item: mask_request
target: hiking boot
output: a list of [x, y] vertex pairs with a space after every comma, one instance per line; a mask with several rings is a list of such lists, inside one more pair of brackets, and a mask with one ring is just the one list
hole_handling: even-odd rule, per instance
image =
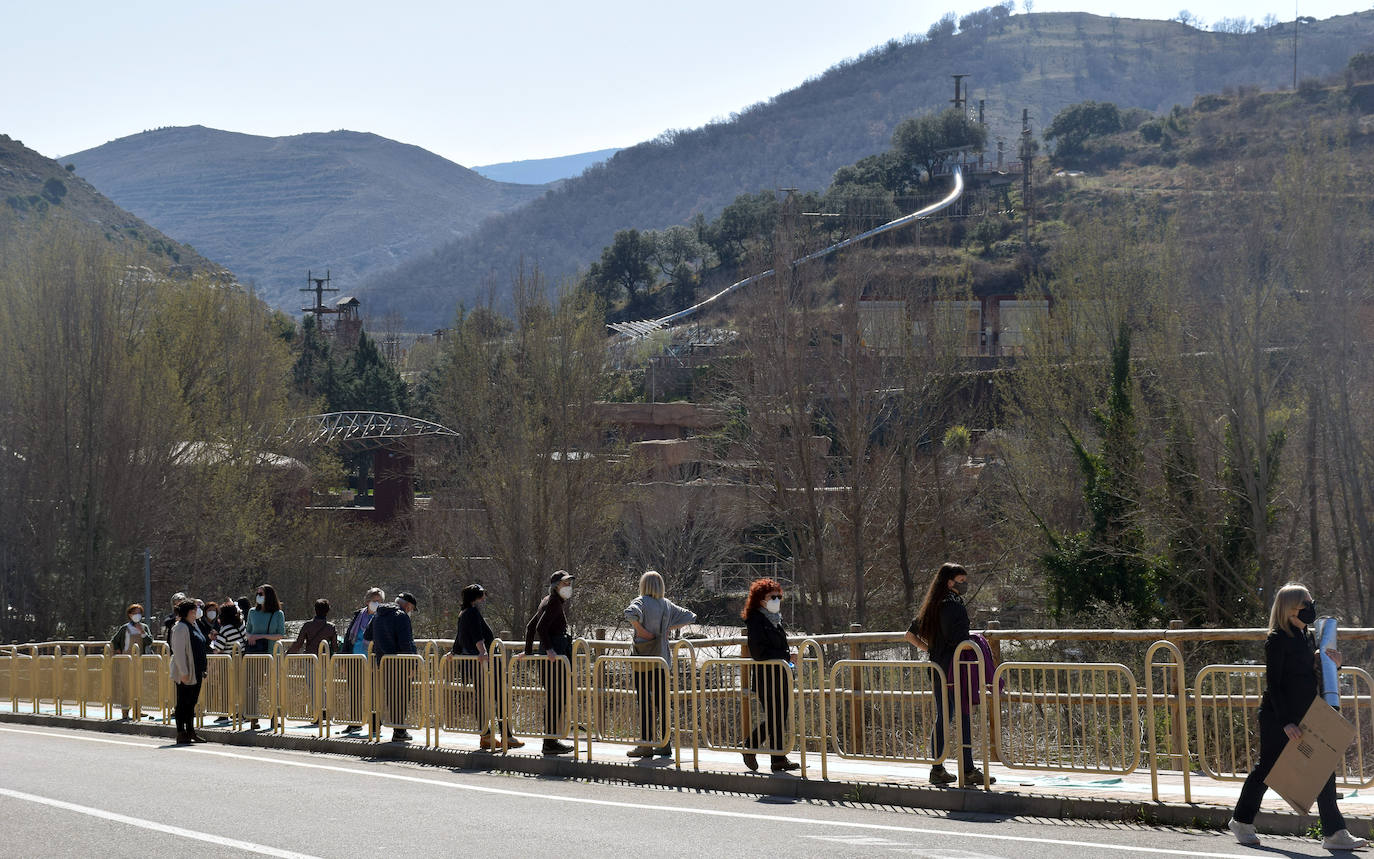
[[513, 735], [505, 735], [503, 742], [506, 749], [516, 749], [524, 747], [525, 743]]
[[788, 772], [800, 770], [800, 764], [790, 760], [785, 756], [771, 756], [771, 770], [774, 772]]
[[186, 745], [190, 745], [192, 742], [189, 733], [183, 730], [178, 730], [177, 732], [175, 744], [179, 746]]
[[630, 758], [647, 758], [652, 757], [655, 751], [653, 747], [646, 745], [639, 745], [627, 751], [626, 756]]
[[1257, 835], [1253, 824], [1241, 823], [1233, 818], [1228, 822], [1228, 827], [1240, 845], [1260, 845], [1260, 840]]
[[347, 735], [357, 734], [361, 729], [361, 727], [357, 725], [348, 725], [343, 729], [342, 734]]
[[573, 746], [554, 739], [545, 739], [541, 748], [544, 755], [560, 755], [569, 753], [575, 750]]
[[756, 754], [752, 753], [742, 753], [743, 762], [750, 771], [757, 771], [758, 767], [758, 762]]
[[190, 742], [194, 744], [199, 744], [208, 743], [209, 740], [197, 734], [193, 728], [188, 733]]
[[667, 744], [658, 748], [654, 752], [655, 756], [662, 758], [670, 758], [674, 756], [674, 749], [671, 744]]
[[494, 739], [491, 735], [481, 735], [479, 743], [479, 749], [485, 751], [491, 751], [499, 748], [500, 743]]
[[1356, 837], [1349, 833], [1345, 828], [1324, 838], [1322, 844], [1323, 849], [1349, 851], [1358, 850], [1366, 847], [1369, 842], [1365, 839]]
[[[969, 769], [969, 771], [962, 784], [963, 787], [970, 788], [982, 787], [985, 776], [982, 771], [976, 768]], [[996, 777], [989, 776], [987, 782], [989, 786], [996, 783]]]
[[409, 742], [412, 738], [406, 729], [394, 729], [391, 738], [391, 742]]
[[947, 771], [944, 766], [940, 764], [935, 764], [930, 771], [929, 781], [932, 785], [941, 786], [947, 785], [957, 781], [957, 776]]

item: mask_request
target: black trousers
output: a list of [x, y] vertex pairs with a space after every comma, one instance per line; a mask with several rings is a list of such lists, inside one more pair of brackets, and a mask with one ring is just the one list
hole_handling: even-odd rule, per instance
[[762, 720], [750, 734], [749, 747], [775, 750], [775, 756], [781, 756], [786, 738], [785, 729], [791, 702], [791, 691], [786, 674], [780, 665], [753, 666], [752, 687], [762, 709]]
[[568, 664], [551, 653], [550, 658], [540, 665], [541, 682], [546, 691], [545, 714], [545, 733], [551, 737], [563, 737], [568, 733], [563, 724], [566, 705], [564, 683]]
[[[1238, 801], [1232, 816], [1238, 822], [1252, 825], [1268, 787], [1264, 781], [1289, 740], [1277, 718], [1263, 711], [1259, 716], [1260, 736], [1259, 760], [1244, 782]], [[1347, 827], [1337, 805], [1334, 772], [1316, 797], [1323, 835], [1327, 837]]]
[[492, 717], [488, 711], [486, 697], [489, 683], [492, 689], [494, 712], [494, 727], [496, 732], [501, 732], [504, 713], [500, 694], [503, 687], [504, 673], [503, 661], [497, 659], [489, 659], [492, 677], [488, 679], [487, 666], [481, 663], [462, 663], [461, 679], [473, 687], [475, 700], [476, 720], [482, 728], [482, 735], [488, 735], [491, 731], [492, 726], [488, 724]]
[[638, 668], [634, 670], [634, 682], [639, 697], [640, 715], [640, 740], [647, 745], [656, 735], [662, 738], [665, 744], [669, 741], [668, 737], [665, 702], [666, 682], [665, 674], [658, 669]]
[[[952, 686], [938, 684], [934, 691], [937, 716], [931, 738], [931, 758], [938, 758], [945, 749], [946, 735], [946, 724], [953, 718], [955, 701]], [[966, 711], [961, 714], [960, 725], [963, 741], [962, 751], [965, 769], [969, 771], [976, 767], [972, 751], [970, 714]]]
[[176, 694], [176, 700], [174, 712], [174, 720], [178, 732], [194, 730], [195, 709], [201, 692], [202, 684], [198, 677], [194, 684], [174, 683]]

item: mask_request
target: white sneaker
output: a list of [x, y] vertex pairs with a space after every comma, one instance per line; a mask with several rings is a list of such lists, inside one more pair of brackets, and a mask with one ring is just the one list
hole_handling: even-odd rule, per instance
[[1234, 819], [1230, 819], [1228, 826], [1240, 845], [1260, 845], [1260, 840], [1256, 833], [1255, 827], [1251, 824], [1242, 823]]
[[1323, 839], [1322, 848], [1333, 850], [1344, 850], [1351, 851], [1361, 849], [1367, 846], [1368, 840], [1356, 837], [1350, 834], [1345, 828]]

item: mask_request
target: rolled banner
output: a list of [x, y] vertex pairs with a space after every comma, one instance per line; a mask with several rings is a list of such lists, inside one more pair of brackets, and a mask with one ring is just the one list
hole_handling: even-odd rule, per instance
[[1337, 619], [1333, 617], [1319, 617], [1316, 622], [1318, 646], [1322, 669], [1322, 681], [1323, 697], [1327, 704], [1339, 710], [1340, 702], [1336, 665], [1326, 654], [1327, 649], [1336, 649], [1337, 627]]

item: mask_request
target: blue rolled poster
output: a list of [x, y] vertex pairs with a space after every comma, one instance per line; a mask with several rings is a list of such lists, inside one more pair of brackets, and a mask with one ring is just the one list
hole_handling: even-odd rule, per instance
[[1323, 697], [1327, 704], [1336, 709], [1341, 705], [1337, 677], [1337, 666], [1326, 654], [1327, 649], [1336, 649], [1337, 618], [1332, 617], [1320, 617], [1316, 623], [1317, 629], [1318, 651], [1321, 659]]

